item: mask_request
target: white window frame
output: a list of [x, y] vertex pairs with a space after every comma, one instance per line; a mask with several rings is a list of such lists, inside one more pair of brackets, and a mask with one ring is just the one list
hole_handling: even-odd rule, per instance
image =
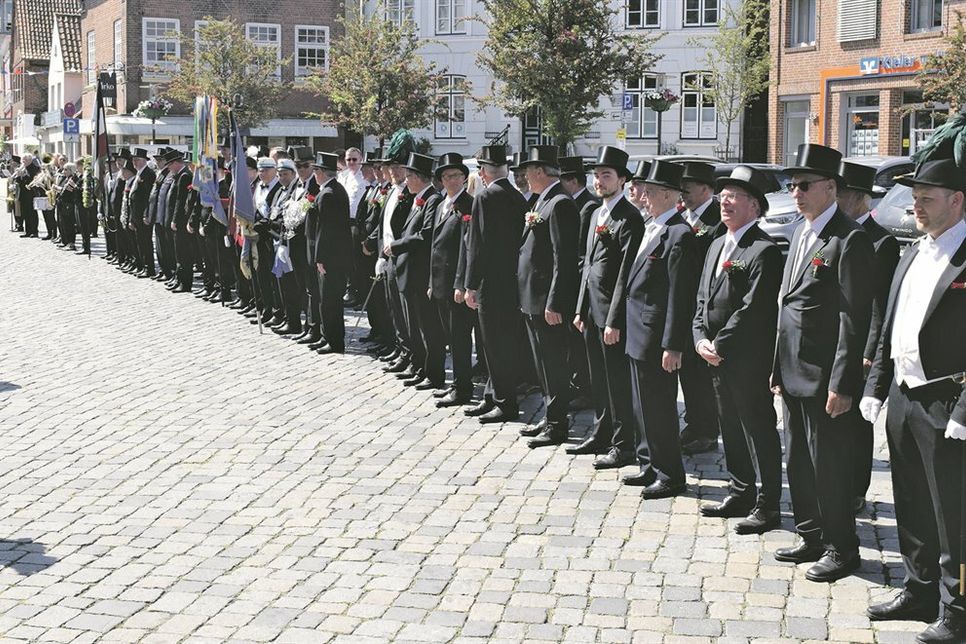
[[113, 62], [115, 70], [117, 70], [122, 62], [123, 54], [123, 28], [124, 22], [120, 19], [114, 21], [113, 26]]
[[[275, 47], [276, 52], [279, 63], [275, 73], [276, 78], [281, 76], [281, 48], [282, 30], [280, 24], [250, 22], [245, 23], [245, 37], [260, 47]], [[275, 45], [257, 40], [252, 38], [251, 28], [259, 29], [266, 28], [270, 28], [275, 30], [277, 43]]]
[[[294, 26], [294, 43], [293, 62], [296, 82], [302, 81], [311, 75], [315, 67], [299, 66], [299, 49], [312, 49], [322, 52], [323, 61], [322, 70], [327, 71], [329, 67], [330, 57], [330, 32], [328, 26], [320, 25], [305, 25], [299, 24]], [[302, 42], [300, 39], [302, 30], [318, 30], [324, 34], [324, 39], [323, 44]]]
[[929, 26], [919, 26], [923, 22], [923, 18], [920, 14], [920, 4], [923, 0], [909, 0], [910, 7], [909, 20], [909, 33], [920, 33], [941, 30], [943, 22], [943, 5], [946, 3], [941, 3], [938, 11], [939, 25], [934, 24], [936, 16], [935, 14], [936, 10], [935, 1], [930, 4], [930, 15], [927, 17], [931, 18]]
[[[180, 20], [174, 18], [142, 17], [142, 61], [144, 66], [142, 76], [146, 78], [166, 78], [170, 72], [176, 70], [176, 63], [172, 61], [148, 61], [148, 42], [169, 43], [174, 43], [174, 59], [180, 59], [181, 53], [181, 46], [180, 41], [181, 29]], [[148, 37], [148, 23], [171, 23], [175, 29], [168, 29], [163, 36], [156, 36]]]
[[[659, 28], [661, 20], [661, 6], [662, 0], [627, 0], [625, 6], [625, 29], [652, 29]], [[632, 11], [631, 6], [632, 1], [639, 3], [640, 9]], [[632, 16], [636, 15], [636, 19]]]
[[86, 35], [87, 47], [86, 75], [88, 85], [93, 85], [97, 79], [96, 66], [96, 35], [94, 29], [88, 31]]
[[[657, 139], [657, 113], [646, 106], [646, 94], [663, 89], [660, 74], [646, 74], [642, 77], [625, 81], [625, 92], [632, 96], [633, 106], [640, 114], [636, 122], [636, 129], [628, 128], [627, 138], [638, 140]], [[637, 81], [633, 85], [632, 81]]]
[[[704, 27], [717, 26], [720, 20], [721, 4], [722, 0], [683, 0], [683, 15], [682, 19], [684, 27]], [[699, 5], [696, 10], [698, 14], [698, 20], [689, 22], [688, 17], [689, 12], [688, 5], [689, 2], [695, 2]], [[714, 11], [714, 21], [707, 20], [708, 11]], [[708, 8], [709, 3], [714, 5], [713, 9]]]
[[[469, 0], [435, 0], [435, 33], [438, 35], [465, 35], [467, 32], [467, 4]], [[448, 17], [444, 19], [447, 23], [442, 30], [440, 27], [441, 21], [440, 12], [443, 7], [448, 8]], [[461, 12], [461, 17], [456, 18], [454, 9], [459, 5]]]
[[[690, 140], [713, 140], [718, 138], [717, 131], [717, 111], [715, 105], [706, 106], [703, 88], [708, 81], [709, 73], [704, 71], [688, 71], [681, 74], [680, 126], [680, 138]], [[692, 129], [689, 122], [686, 118], [687, 110], [696, 109], [696, 118]], [[709, 107], [713, 110], [712, 118], [705, 118], [705, 110]], [[687, 107], [688, 98], [695, 97], [695, 107]], [[693, 76], [696, 82], [690, 81]]]
[[385, 0], [384, 10], [386, 19], [401, 27], [403, 23], [409, 21], [415, 28], [416, 24], [416, 19], [415, 0]]
[[[466, 109], [467, 105], [466, 76], [457, 74], [451, 74], [442, 76], [440, 80], [445, 82], [445, 86], [437, 87], [437, 97], [442, 99], [443, 111], [448, 115], [445, 121], [438, 118], [434, 118], [434, 138], [441, 140], [457, 140], [466, 139]], [[463, 116], [462, 120], [453, 119], [457, 109], [455, 99], [461, 99]], [[456, 91], [457, 78], [462, 82], [461, 89]], [[462, 133], [454, 133], [454, 127], [461, 127]], [[447, 131], [441, 136], [441, 125]]]
[[[788, 34], [789, 38], [788, 46], [793, 47], [815, 46], [817, 27], [817, 0], [791, 0], [788, 5], [788, 9], [790, 13], [789, 28]], [[801, 3], [807, 3], [807, 7], [810, 7], [809, 24], [803, 27], [801, 23]], [[805, 39], [801, 38], [803, 29], [810, 29], [809, 38]]]

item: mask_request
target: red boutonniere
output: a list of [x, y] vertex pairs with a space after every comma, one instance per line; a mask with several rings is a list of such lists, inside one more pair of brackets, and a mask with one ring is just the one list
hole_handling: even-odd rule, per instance
[[692, 227], [693, 232], [697, 236], [703, 236], [707, 234], [711, 231], [711, 227], [700, 223]]
[[380, 194], [385, 195], [388, 193], [388, 188], [387, 188], [383, 187], [385, 188], [380, 188], [379, 191]]
[[471, 222], [472, 218], [473, 217], [469, 214], [463, 214], [461, 219], [463, 223], [467, 223]]
[[953, 282], [950, 287], [953, 290], [966, 290], [966, 282]]
[[810, 262], [812, 269], [812, 273], [813, 277], [817, 277], [819, 270], [823, 268], [828, 268], [829, 266], [824, 257], [823, 251], [818, 251], [813, 257]]
[[735, 273], [739, 273], [745, 270], [745, 266], [743, 262], [734, 260], [727, 260], [722, 263], [722, 268], [726, 273], [730, 274]]
[[415, 206], [420, 208], [424, 206], [426, 204], [426, 200], [421, 198], [416, 198], [415, 201]]
[[193, 190], [194, 188], [193, 184], [189, 184], [187, 187], [188, 190]]
[[597, 225], [595, 228], [595, 233], [600, 237], [608, 237], [611, 233], [611, 229], [606, 225]]
[[316, 196], [311, 194], [306, 194], [306, 200], [310, 203], [314, 203], [316, 199]]

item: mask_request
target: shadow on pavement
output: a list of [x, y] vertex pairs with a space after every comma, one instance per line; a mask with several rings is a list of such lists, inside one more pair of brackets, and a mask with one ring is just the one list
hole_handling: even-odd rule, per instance
[[21, 388], [19, 385], [10, 382], [0, 381], [0, 393], [17, 390]]
[[46, 554], [46, 546], [27, 538], [19, 539], [0, 539], [0, 566], [11, 568], [20, 575], [27, 576], [46, 570], [59, 560]]

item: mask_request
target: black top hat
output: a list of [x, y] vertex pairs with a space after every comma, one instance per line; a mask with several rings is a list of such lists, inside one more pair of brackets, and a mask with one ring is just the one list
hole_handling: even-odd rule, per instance
[[896, 182], [902, 185], [912, 187], [920, 185], [945, 188], [966, 193], [966, 173], [956, 163], [954, 159], [938, 159], [923, 162], [918, 166], [914, 174], [897, 178]]
[[717, 193], [725, 187], [730, 185], [737, 186], [751, 194], [758, 202], [761, 208], [760, 216], [765, 216], [769, 206], [766, 195], [770, 188], [769, 180], [763, 172], [749, 166], [739, 165], [732, 170], [730, 175], [716, 180], [714, 186]]
[[165, 146], [161, 146], [156, 149], [152, 156], [157, 159], [161, 159], [162, 160], [169, 149]]
[[12, 155], [11, 157], [11, 161], [18, 164], [22, 161], [21, 157], [16, 155]]
[[646, 181], [648, 175], [650, 171], [651, 162], [644, 160], [640, 160], [638, 163], [636, 168], [631, 177], [631, 181], [637, 181], [641, 182]]
[[432, 177], [435, 161], [432, 157], [413, 152], [409, 154], [408, 162], [402, 167], [427, 177]]
[[842, 156], [840, 152], [832, 148], [816, 144], [804, 143], [799, 146], [795, 165], [784, 169], [785, 173], [790, 175], [806, 173], [815, 174], [824, 177], [834, 179], [838, 182], [842, 181], [839, 172]]
[[149, 158], [148, 155], [147, 150], [143, 148], [135, 148], [133, 152], [133, 158], [138, 158], [146, 160]]
[[287, 151], [290, 158], [298, 163], [309, 163], [313, 160], [314, 156], [312, 148], [305, 146], [290, 146]]
[[502, 145], [489, 145], [482, 147], [478, 159], [478, 163], [487, 165], [500, 166], [507, 165], [507, 161], [506, 146]]
[[376, 148], [372, 150], [365, 152], [364, 157], [363, 165], [370, 165], [379, 163], [383, 163], [384, 160], [382, 158], [383, 148]]
[[118, 152], [116, 156], [123, 160], [127, 160], [131, 158], [131, 154], [130, 150], [126, 148], [121, 148]]
[[247, 168], [252, 169], [257, 169], [257, 161], [254, 157], [246, 156], [245, 160]]
[[561, 177], [575, 175], [584, 175], [585, 170], [582, 157], [576, 156], [570, 156], [566, 157], [558, 157], [558, 165]]
[[333, 172], [338, 172], [338, 164], [339, 156], [335, 154], [323, 152], [319, 152], [316, 156], [316, 159], [312, 165], [316, 168], [327, 170]]
[[663, 187], [672, 190], [681, 191], [681, 179], [683, 175], [684, 169], [681, 165], [672, 162], [660, 160], [653, 160], [645, 182]]
[[178, 150], [174, 149], [169, 149], [164, 155], [164, 160], [169, 163], [175, 162], [184, 161], [184, 157], [182, 152]]
[[554, 145], [533, 145], [529, 149], [527, 158], [521, 160], [517, 167], [524, 169], [532, 165], [549, 166], [559, 169], [558, 160], [558, 147]]
[[270, 150], [268, 146], [264, 145], [260, 145], [258, 148], [258, 157], [266, 157], [270, 156]]
[[439, 157], [435, 173], [435, 179], [440, 180], [443, 172], [452, 169], [457, 169], [461, 170], [465, 179], [469, 174], [469, 169], [464, 163], [462, 155], [458, 153], [447, 153]]
[[711, 186], [715, 186], [714, 166], [710, 164], [702, 162], [686, 162], [682, 164], [684, 170], [681, 181], [690, 181]]
[[874, 167], [843, 161], [840, 166], [839, 175], [841, 176], [843, 189], [857, 191], [872, 195], [876, 170]]
[[[593, 168], [604, 167], [612, 168], [627, 180], [633, 177], [627, 166], [629, 156], [625, 151], [613, 146], [602, 146], [599, 151], [597, 161], [593, 164]], [[638, 168], [647, 163], [643, 161], [639, 164]], [[646, 177], [646, 169], [644, 175]]]

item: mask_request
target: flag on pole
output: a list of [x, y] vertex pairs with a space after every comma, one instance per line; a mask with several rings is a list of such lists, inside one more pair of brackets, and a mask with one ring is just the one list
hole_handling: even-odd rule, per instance
[[224, 225], [228, 226], [228, 219], [221, 201], [217, 181], [217, 149], [216, 145], [217, 135], [217, 120], [218, 104], [217, 99], [209, 96], [197, 96], [195, 102], [195, 122], [192, 161], [195, 167], [192, 182], [199, 193], [199, 200], [203, 206], [211, 208], [213, 216]]
[[93, 151], [94, 175], [99, 180], [102, 178], [104, 169], [109, 155], [109, 147], [108, 143], [105, 111], [100, 80], [96, 81], [95, 108], [93, 118], [94, 144]]
[[239, 127], [233, 111], [229, 110], [229, 119], [231, 132], [232, 154], [232, 170], [233, 174], [232, 191], [235, 216], [249, 224], [254, 224], [256, 213], [253, 196], [248, 179], [248, 171], [246, 161], [246, 151], [242, 139]]

